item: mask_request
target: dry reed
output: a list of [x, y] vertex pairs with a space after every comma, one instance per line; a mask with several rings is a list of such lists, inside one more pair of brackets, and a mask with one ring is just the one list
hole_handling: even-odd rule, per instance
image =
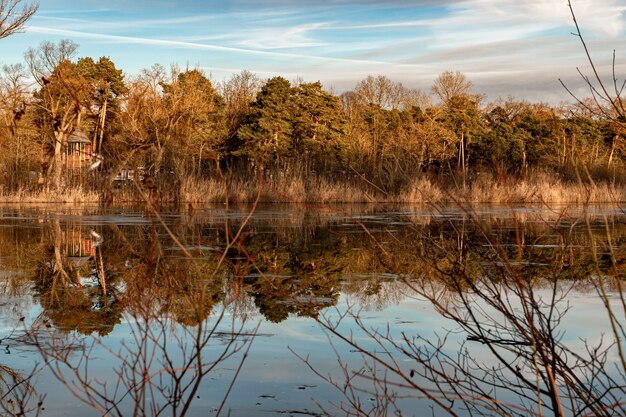
[[[470, 203], [522, 203], [569, 204], [626, 202], [626, 188], [619, 184], [604, 182], [593, 184], [569, 182], [559, 179], [556, 175], [544, 172], [536, 172], [526, 178], [500, 178], [489, 175], [478, 176], [469, 181], [466, 188], [448, 179], [448, 183], [427, 175], [414, 178], [401, 192], [385, 193], [364, 181], [354, 178], [340, 177], [335, 179], [319, 176], [268, 174], [263, 177], [232, 175], [223, 180], [218, 178], [204, 179], [187, 179], [181, 184], [180, 201], [196, 205], [222, 203], [227, 199], [231, 202], [246, 203], [254, 201], [261, 187], [261, 203], [319, 203], [323, 204], [342, 203], [387, 203], [436, 204], [464, 201]], [[4, 192], [0, 188], [0, 203], [98, 203], [101, 197], [98, 192], [79, 188], [70, 188], [57, 192], [43, 190], [33, 191], [23, 189], [13, 192]], [[113, 203], [137, 202], [141, 199], [129, 187], [114, 193]], [[172, 199], [162, 194], [160, 201], [166, 202]]]
[[47, 190], [43, 189], [35, 191], [22, 188], [15, 191], [8, 192], [0, 188], [0, 203], [61, 203], [76, 204], [97, 203], [101, 200], [98, 192], [77, 187], [56, 191]]

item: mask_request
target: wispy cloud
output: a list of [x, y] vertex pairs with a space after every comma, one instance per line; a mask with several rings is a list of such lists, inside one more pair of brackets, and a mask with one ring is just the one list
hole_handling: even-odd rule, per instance
[[[572, 26], [572, 20], [568, 9], [564, 1], [558, 0], [527, 0], [521, 1], [499, 0], [468, 0], [450, 6], [451, 14], [439, 23], [452, 25], [457, 28], [461, 26], [472, 27], [486, 27], [506, 25], [521, 26], [531, 24], [540, 24], [554, 28], [566, 26]], [[619, 36], [624, 30], [624, 11], [626, 11], [626, 5], [621, 0], [574, 0], [573, 2], [577, 15], [587, 30], [613, 36]]]
[[[499, 32], [510, 31], [509, 38], [516, 32], [528, 35], [556, 28], [573, 25], [569, 10], [562, 0], [527, 0], [515, 2], [508, 0], [467, 0], [452, 3], [447, 6], [448, 13], [435, 17], [407, 20], [399, 20], [354, 24], [342, 24], [325, 27], [329, 30], [377, 30], [411, 28], [420, 28], [429, 29], [439, 33], [446, 33], [460, 38], [466, 32], [478, 33], [482, 31], [488, 33], [493, 30]], [[583, 22], [586, 30], [616, 37], [623, 34], [626, 24], [624, 17], [626, 5], [616, 0], [581, 0], [573, 2], [579, 21]]]
[[[225, 77], [241, 68], [251, 69], [265, 75], [282, 74], [290, 78], [300, 75], [306, 79], [321, 80], [340, 89], [349, 88], [360, 79], [370, 74], [384, 74], [413, 86], [427, 88], [438, 73], [446, 69], [460, 70], [471, 76], [487, 91], [493, 94], [505, 89], [507, 79], [514, 94], [529, 95], [546, 89], [547, 84], [559, 89], [556, 79], [560, 74], [567, 77], [577, 64], [584, 61], [577, 39], [570, 35], [573, 24], [564, 0], [193, 0], [180, 1], [168, 0], [108, 0], [103, 9], [101, 0], [45, 0], [27, 33], [15, 37], [14, 47], [68, 37], [81, 42], [81, 53], [95, 55], [106, 53], [113, 56], [119, 67], [137, 69], [157, 61], [164, 64], [192, 62]], [[626, 49], [626, 3], [622, 0], [573, 0], [580, 23], [594, 50]], [[605, 69], [607, 61], [599, 60], [600, 68]]]
[[257, 49], [287, 49], [317, 47], [327, 44], [316, 39], [310, 34], [328, 24], [321, 22], [316, 23], [309, 23], [283, 28], [271, 28], [258, 30], [252, 29], [237, 32], [243, 39], [236, 41], [237, 44], [246, 47]]
[[137, 44], [151, 46], [158, 46], [179, 48], [205, 50], [272, 57], [283, 58], [296, 58], [319, 61], [353, 64], [382, 65], [382, 66], [391, 65], [415, 66], [411, 64], [398, 64], [382, 61], [362, 60], [337, 57], [319, 56], [286, 52], [269, 51], [253, 49], [232, 47], [202, 43], [198, 43], [164, 39], [147, 38], [96, 33], [45, 27], [33, 26], [29, 26], [26, 32], [63, 36], [80, 39], [93, 39], [124, 44]]
[[174, 26], [179, 26], [197, 23], [201, 23], [216, 19], [217, 17], [213, 15], [197, 15], [193, 16], [189, 16], [155, 19], [108, 20], [108, 21], [66, 17], [52, 16], [42, 16], [34, 18], [34, 22], [39, 22], [51, 24], [57, 23], [70, 27], [74, 30], [83, 30], [96, 27], [99, 30], [113, 30], [136, 29], [152, 27]]

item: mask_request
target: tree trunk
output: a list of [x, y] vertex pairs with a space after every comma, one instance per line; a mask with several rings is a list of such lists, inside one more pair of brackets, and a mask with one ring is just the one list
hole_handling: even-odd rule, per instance
[[465, 136], [463, 132], [461, 132], [461, 137], [459, 151], [459, 166], [461, 167], [463, 179], [463, 189], [467, 188], [466, 187], [466, 176], [465, 155]]
[[109, 99], [105, 100], [101, 110], [101, 114], [99, 126], [99, 138], [98, 143], [97, 150], [101, 152], [102, 144], [103, 140], [107, 109], [108, 105], [108, 100]]
[[616, 145], [618, 139], [618, 135], [615, 135], [612, 142], [611, 146], [611, 150], [609, 156], [607, 166], [610, 167], [612, 163], [613, 158]]
[[51, 165], [50, 167], [51, 171], [50, 173], [52, 178], [51, 185], [53, 190], [59, 190], [61, 187], [61, 181], [63, 166], [63, 145], [66, 141], [67, 133], [60, 131], [55, 133], [55, 137], [54, 152]]

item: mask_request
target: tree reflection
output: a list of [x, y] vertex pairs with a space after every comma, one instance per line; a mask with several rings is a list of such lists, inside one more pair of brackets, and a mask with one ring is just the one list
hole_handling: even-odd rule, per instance
[[260, 313], [264, 315], [267, 320], [276, 323], [286, 320], [290, 314], [308, 317], [316, 317], [323, 310], [330, 306], [335, 305], [339, 296], [339, 288], [335, 279], [313, 275], [296, 277], [290, 276], [286, 277], [266, 276], [254, 279], [248, 290], [255, 301]]
[[63, 224], [58, 218], [52, 220], [50, 226], [46, 228], [45, 233], [49, 234], [49, 240], [45, 243], [35, 271], [35, 290], [47, 317], [51, 323], [67, 332], [76, 331], [83, 334], [90, 334], [94, 332], [105, 335], [111, 332], [116, 324], [121, 322], [122, 308], [118, 301], [115, 288], [110, 286], [107, 291], [107, 282], [102, 252], [98, 240], [78, 224]]
[[[61, 220], [58, 216], [42, 223], [39, 233], [28, 232], [21, 236], [9, 236], [11, 229], [0, 229], [0, 247], [8, 259], [22, 259], [14, 267], [27, 272], [25, 278], [11, 280], [8, 292], [28, 288], [27, 279], [32, 279], [36, 296], [51, 324], [67, 331], [108, 333], [120, 322], [121, 314], [147, 293], [159, 300], [160, 310], [191, 326], [208, 316], [216, 305], [226, 300], [233, 309], [254, 315], [253, 307], [270, 321], [281, 322], [291, 314], [315, 318], [324, 308], [335, 305], [342, 290], [363, 304], [382, 308], [401, 299], [407, 290], [402, 281], [411, 277], [433, 277], [454, 292], [462, 287], [470, 290], [473, 277], [504, 275], [510, 262], [523, 279], [577, 280], [593, 275], [596, 267], [619, 275], [624, 269], [626, 233], [619, 222], [613, 226], [610, 246], [603, 229], [592, 230], [594, 242], [614, 249], [597, 254], [597, 262], [588, 247], [587, 235], [567, 225], [561, 217], [560, 223], [541, 222], [534, 218], [518, 218], [516, 229], [512, 220], [495, 217], [471, 219], [467, 214], [451, 221], [431, 217], [401, 228], [364, 225], [369, 231], [365, 234], [357, 221], [352, 228], [338, 227], [335, 220], [322, 220], [313, 213], [294, 219], [282, 228], [271, 221], [258, 220], [247, 226], [245, 232], [233, 242], [221, 224], [223, 218], [208, 218], [197, 215], [179, 217], [171, 227], [193, 245], [187, 247], [194, 259], [188, 261], [157, 224], [109, 225], [94, 230], [78, 222]], [[467, 277], [465, 281], [457, 280], [460, 270]], [[239, 221], [231, 221], [231, 228], [239, 228]], [[202, 306], [197, 312], [192, 306]]]
[[[45, 263], [48, 280], [42, 283], [46, 291], [45, 317], [51, 319], [53, 327], [44, 319], [30, 333], [34, 344], [38, 347], [48, 369], [73, 395], [98, 413], [104, 415], [131, 416], [161, 415], [186, 416], [191, 409], [204, 378], [251, 343], [255, 331], [242, 334], [246, 322], [228, 323], [225, 319], [226, 306], [216, 306], [223, 298], [223, 289], [220, 281], [205, 278], [215, 265], [210, 261], [164, 257], [166, 251], [156, 229], [152, 226], [135, 230], [146, 243], [123, 256], [116, 256], [118, 262], [123, 260], [124, 267], [118, 265], [108, 269], [117, 271], [117, 288], [109, 285], [107, 297], [115, 297], [115, 303], [123, 312], [118, 319], [125, 328], [125, 336], [119, 344], [105, 337], [102, 331], [87, 337], [80, 336], [82, 327], [74, 322], [87, 319], [83, 315], [94, 314], [84, 301], [90, 292], [85, 292], [85, 286], [72, 281], [68, 271], [83, 269], [79, 264]], [[57, 245], [57, 238], [49, 252], [55, 254], [54, 259], [64, 261], [66, 252]], [[111, 374], [100, 376], [92, 370], [101, 366], [103, 360], [113, 369]], [[62, 302], [68, 312], [61, 315], [58, 311]], [[53, 227], [53, 238], [59, 236], [58, 224]], [[104, 287], [100, 284], [96, 290], [104, 295]], [[241, 366], [245, 356], [241, 356], [238, 360]], [[104, 250], [101, 259], [108, 259]], [[79, 301], [74, 301], [70, 296], [76, 296]], [[94, 357], [94, 351], [103, 358]]]

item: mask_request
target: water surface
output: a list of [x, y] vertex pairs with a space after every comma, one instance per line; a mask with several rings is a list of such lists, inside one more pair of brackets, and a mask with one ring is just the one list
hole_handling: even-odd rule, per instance
[[[435, 341], [447, 334], [450, 353], [467, 339], [455, 323], [442, 317], [425, 298], [414, 291], [416, 283], [430, 282], [444, 294], [450, 285], [434, 277], [442, 274], [454, 277], [459, 265], [479, 277], [517, 272], [531, 279], [539, 294], [552, 295], [555, 280], [570, 310], [562, 320], [562, 340], [573, 346], [610, 334], [606, 312], [594, 284], [599, 276], [623, 276], [626, 253], [626, 218], [623, 208], [612, 206], [576, 207], [404, 207], [358, 206], [314, 207], [293, 205], [260, 207], [251, 212], [249, 207], [211, 207], [193, 210], [163, 210], [161, 220], [142, 209], [79, 207], [0, 207], [0, 321], [3, 352], [0, 362], [8, 388], [15, 375], [30, 376], [31, 405], [42, 395], [46, 416], [119, 414], [131, 416], [136, 398], [155, 407], [180, 400], [178, 408], [168, 408], [163, 414], [216, 415], [221, 407], [221, 415], [298, 415], [343, 414], [329, 403], [339, 403], [346, 397], [312, 371], [342, 379], [342, 368], [363, 369], [363, 354], [323, 329], [317, 320], [336, 320], [348, 311], [359, 315], [361, 322], [346, 317], [337, 328], [341, 334], [351, 335], [366, 352], [387, 355], [361, 328], [388, 330], [393, 337], [408, 335]], [[409, 416], [430, 412], [431, 402], [410, 398], [398, 400]], [[149, 389], [139, 392], [129, 380], [143, 373]], [[489, 360], [485, 347], [473, 346], [472, 358]], [[398, 353], [396, 359], [408, 374], [415, 364]], [[45, 358], [59, 365], [56, 377], [44, 364]], [[369, 391], [359, 393], [365, 405], [376, 402]], [[116, 407], [94, 398], [106, 391]], [[615, 287], [607, 280], [608, 297], [616, 297]], [[202, 376], [196, 367], [196, 356], [202, 361]], [[158, 409], [146, 405], [150, 416]]]

